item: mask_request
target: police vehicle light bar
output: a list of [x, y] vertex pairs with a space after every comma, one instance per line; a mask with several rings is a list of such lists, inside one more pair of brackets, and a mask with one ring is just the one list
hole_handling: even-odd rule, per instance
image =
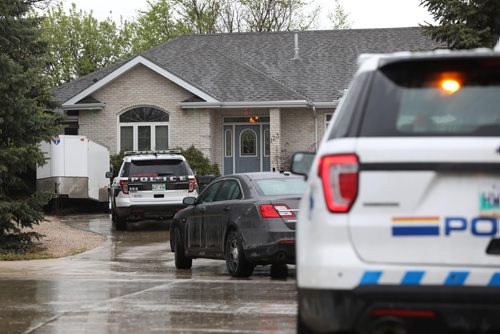
[[182, 152], [179, 150], [161, 150], [157, 151], [125, 151], [124, 154], [125, 156], [136, 155], [149, 155], [168, 154], [179, 154]]

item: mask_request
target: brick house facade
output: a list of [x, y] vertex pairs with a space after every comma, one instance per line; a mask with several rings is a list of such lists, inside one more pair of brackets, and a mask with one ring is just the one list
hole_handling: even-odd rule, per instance
[[[189, 147], [193, 145], [199, 149], [214, 163], [219, 165], [221, 173], [282, 169], [293, 151], [314, 151], [325, 132], [326, 125], [356, 68], [356, 60], [360, 52], [390, 52], [405, 49], [432, 49], [436, 45], [422, 35], [419, 28], [401, 28], [397, 29], [379, 29], [308, 32], [297, 33], [304, 49], [298, 58], [294, 58], [294, 33], [259, 33], [184, 36], [125, 61], [71, 82], [55, 89], [55, 96], [62, 103], [62, 108], [79, 133], [107, 146], [114, 155], [125, 148], [141, 149]], [[144, 118], [152, 115], [163, 115], [160, 121]]]

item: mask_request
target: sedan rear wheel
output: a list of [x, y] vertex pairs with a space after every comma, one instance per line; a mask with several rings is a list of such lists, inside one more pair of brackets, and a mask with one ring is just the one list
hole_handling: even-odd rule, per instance
[[177, 228], [176, 228], [174, 233], [175, 239], [174, 249], [175, 261], [175, 265], [177, 269], [190, 269], [192, 266], [192, 259], [185, 256], [185, 251], [183, 242], [181, 234], [179, 229]]
[[234, 277], [249, 277], [252, 273], [255, 267], [253, 264], [249, 263], [244, 254], [240, 235], [235, 231], [231, 231], [228, 236], [226, 241], [225, 248], [225, 256], [226, 264], [229, 274]]

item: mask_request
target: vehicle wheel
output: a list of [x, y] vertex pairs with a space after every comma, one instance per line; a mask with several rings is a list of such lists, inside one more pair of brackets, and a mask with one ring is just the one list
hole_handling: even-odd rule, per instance
[[108, 191], [108, 200], [106, 204], [106, 202], [102, 203], [103, 205], [103, 211], [106, 213], [112, 213], [113, 208], [112, 204], [112, 200], [111, 195]]
[[270, 272], [271, 278], [276, 279], [283, 279], [287, 278], [288, 274], [288, 268], [286, 264], [272, 264], [271, 266], [271, 270]]
[[116, 230], [121, 231], [125, 231], [127, 227], [126, 219], [115, 214], [115, 218], [114, 220], [116, 224]]
[[181, 234], [179, 229], [177, 228], [176, 228], [174, 233], [175, 237], [174, 251], [175, 259], [175, 265], [177, 269], [190, 269], [192, 266], [192, 259], [185, 256], [185, 251], [183, 242]]
[[303, 321], [300, 315], [300, 309], [299, 312], [296, 317], [297, 319], [297, 333], [300, 334], [312, 334], [313, 332]]
[[387, 322], [389, 323], [380, 324], [368, 332], [370, 334], [388, 334], [386, 333], [393, 334], [406, 334], [407, 332], [403, 325], [396, 322]]
[[253, 264], [249, 263], [244, 254], [240, 235], [235, 231], [231, 231], [228, 236], [226, 241], [225, 248], [225, 256], [226, 264], [229, 274], [234, 277], [249, 277], [252, 273], [255, 267]]
[[116, 216], [115, 211], [112, 207], [111, 212], [111, 220], [113, 224], [116, 224]]

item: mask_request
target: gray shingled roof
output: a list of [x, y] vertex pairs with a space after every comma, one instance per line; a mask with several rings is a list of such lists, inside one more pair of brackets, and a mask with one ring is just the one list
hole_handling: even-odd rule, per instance
[[[293, 60], [294, 52], [294, 32], [217, 34], [205, 35], [185, 35], [145, 52], [141, 55], [217, 99], [224, 102], [306, 100], [318, 102], [332, 101], [338, 98], [341, 90], [346, 89], [357, 66], [357, 57], [362, 53], [386, 53], [407, 50], [414, 51], [433, 50], [439, 45], [422, 34], [421, 28], [390, 28], [386, 29], [363, 29], [298, 32], [300, 60]], [[54, 91], [57, 100], [64, 102], [121, 66], [123, 62], [93, 73], [57, 88]]]

